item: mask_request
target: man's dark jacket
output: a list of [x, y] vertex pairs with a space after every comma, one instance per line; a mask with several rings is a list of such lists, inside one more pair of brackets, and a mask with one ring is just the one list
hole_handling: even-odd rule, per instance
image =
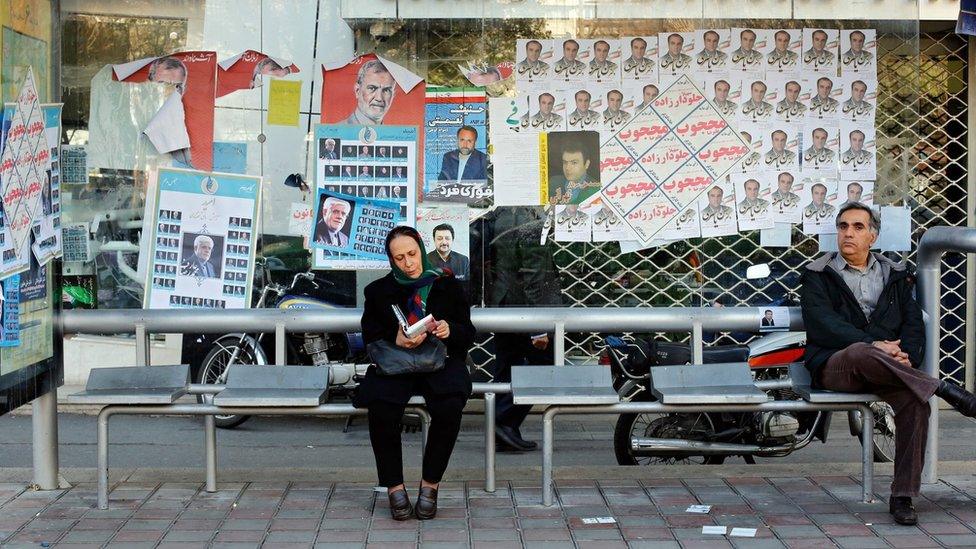
[[877, 305], [870, 317], [866, 316], [840, 273], [830, 265], [836, 253], [828, 253], [806, 266], [801, 279], [800, 299], [807, 340], [804, 358], [815, 384], [820, 385], [820, 373], [830, 356], [855, 343], [885, 340], [891, 341], [900, 340], [900, 347], [908, 356], [913, 367], [917, 368], [921, 365], [925, 341], [922, 312], [913, 296], [914, 276], [906, 270], [904, 263], [897, 264], [879, 254], [874, 254], [875, 259], [880, 262], [886, 281]]

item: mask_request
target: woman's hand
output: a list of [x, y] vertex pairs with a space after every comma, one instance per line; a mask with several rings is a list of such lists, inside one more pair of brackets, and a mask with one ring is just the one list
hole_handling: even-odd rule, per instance
[[439, 320], [435, 328], [432, 332], [435, 336], [441, 339], [447, 339], [450, 335], [450, 328], [448, 322], [443, 320]]
[[401, 329], [397, 329], [396, 344], [397, 345], [408, 349], [418, 347], [427, 337], [427, 333], [423, 332], [412, 338], [407, 337]]

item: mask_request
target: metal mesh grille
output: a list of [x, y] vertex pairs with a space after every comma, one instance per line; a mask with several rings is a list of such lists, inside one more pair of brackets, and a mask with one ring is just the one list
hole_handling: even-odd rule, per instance
[[[879, 92], [877, 121], [878, 175], [876, 202], [880, 204], [907, 204], [913, 208], [913, 250], [925, 228], [936, 225], [966, 226], [967, 42], [949, 30], [924, 30], [918, 35], [907, 35], [902, 27], [886, 33], [884, 22], [865, 22], [866, 26], [878, 29]], [[786, 250], [760, 247], [758, 230], [724, 238], [696, 239], [650, 250], [620, 255], [618, 244], [559, 243], [550, 241], [566, 305], [578, 307], [695, 306], [719, 303], [724, 306], [758, 306], [778, 302], [798, 287], [799, 267], [819, 254], [818, 241], [794, 228], [792, 246]], [[536, 20], [513, 20], [496, 22], [430, 20], [407, 23], [406, 32], [421, 55], [415, 66], [432, 84], [461, 85], [455, 64], [482, 53], [496, 57], [509, 50], [517, 37], [546, 35], [545, 26]], [[943, 264], [942, 375], [964, 382], [965, 302], [966, 295], [965, 256], [947, 256]], [[623, 30], [624, 22], [614, 21], [611, 29], [581, 23], [573, 32], [578, 36], [628, 34], [663, 30], [663, 22], [640, 21]], [[567, 334], [566, 355], [595, 359], [600, 339], [597, 334]], [[493, 346], [488, 335], [472, 354], [473, 365], [482, 370], [491, 363]], [[758, 285], [744, 278], [747, 266], [767, 262], [775, 275]], [[712, 334], [706, 341], [745, 342], [751, 334]], [[469, 45], [463, 53], [451, 46], [461, 40]], [[687, 340], [688, 334], [671, 334]], [[914, 263], [914, 254], [905, 254]]]

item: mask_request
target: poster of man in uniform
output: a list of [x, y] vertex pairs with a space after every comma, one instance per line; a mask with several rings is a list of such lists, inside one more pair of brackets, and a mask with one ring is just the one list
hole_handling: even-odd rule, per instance
[[844, 180], [856, 180], [867, 179], [872, 180], [876, 178], [876, 149], [875, 130], [873, 126], [861, 125], [842, 121], [840, 128], [840, 178]]
[[[318, 191], [329, 191], [330, 196], [350, 203], [345, 220], [352, 224], [364, 216], [374, 221], [365, 221], [363, 237], [375, 237], [379, 226], [375, 215], [362, 213], [360, 209], [365, 208], [371, 211], [388, 202], [396, 205], [393, 226], [401, 224], [413, 225], [416, 201], [417, 153], [417, 128], [405, 126], [358, 126], [339, 124], [316, 126], [315, 133], [316, 144], [331, 139], [342, 143], [343, 154], [337, 162], [318, 158], [316, 169], [316, 187]], [[316, 208], [310, 243], [313, 253], [313, 269], [380, 269], [389, 267], [383, 251], [382, 257], [375, 255], [372, 242], [356, 241], [355, 234], [344, 231], [346, 245], [331, 239], [316, 243], [315, 229], [323, 226], [316, 223], [322, 218], [322, 208]], [[334, 182], [325, 178], [326, 166], [339, 165], [341, 174], [356, 174], [350, 179], [340, 176], [342, 193], [335, 192]], [[318, 236], [330, 236], [331, 232], [322, 228]], [[316, 206], [322, 206], [318, 202], [321, 193], [316, 193]], [[330, 201], [328, 206], [335, 210], [336, 202]], [[353, 153], [346, 157], [346, 150]], [[466, 139], [468, 132], [462, 132]]]
[[867, 76], [869, 78], [875, 78], [877, 70], [877, 50], [876, 29], [857, 29], [851, 30], [845, 29], [840, 31], [840, 62], [842, 74], [847, 75], [855, 73]]
[[837, 121], [839, 116], [839, 99], [843, 91], [836, 84], [838, 78], [828, 75], [810, 77], [807, 84], [811, 86], [809, 102], [807, 106], [807, 121]]
[[728, 53], [730, 44], [729, 29], [709, 29], [696, 31], [696, 38], [699, 48], [694, 58], [694, 74], [711, 73], [727, 73], [729, 66], [729, 57]]
[[801, 162], [801, 170], [805, 177], [836, 177], [838, 166], [838, 150], [839, 142], [837, 125], [811, 123], [807, 122], [803, 127], [803, 141], [806, 148], [802, 151]]
[[770, 144], [770, 148], [763, 153], [761, 169], [768, 171], [799, 170], [799, 139], [795, 133], [795, 125], [784, 123], [775, 123], [764, 126], [764, 141]]
[[[487, 182], [487, 169], [488, 165], [486, 125], [487, 117], [487, 100], [483, 91], [459, 88], [448, 88], [428, 92], [424, 129], [425, 139], [425, 171], [424, 200], [470, 203], [491, 195]], [[390, 166], [381, 166], [377, 177], [391, 177]], [[390, 193], [386, 188], [377, 190], [376, 198], [388, 198]], [[381, 161], [386, 159], [378, 156], [376, 160]]]
[[191, 308], [216, 308], [242, 309], [250, 306], [256, 240], [259, 229], [256, 224], [260, 205], [260, 178], [240, 175], [222, 174], [162, 167], [159, 172], [154, 210], [146, 216], [153, 221], [149, 263], [146, 276], [145, 308], [154, 309]]
[[737, 175], [731, 178], [737, 199], [736, 208], [736, 213], [738, 221], [739, 229], [743, 231], [772, 228], [775, 224], [771, 212], [769, 198], [770, 191], [768, 185], [764, 185], [765, 178]]
[[839, 48], [839, 31], [835, 29], [813, 28], [803, 28], [803, 37], [804, 51], [802, 57], [802, 69], [808, 73], [820, 73], [835, 75], [837, 71]]
[[566, 104], [575, 108], [568, 114], [567, 123], [569, 131], [599, 130], [603, 128], [603, 116], [602, 111], [605, 104], [605, 99], [598, 86], [576, 86], [569, 89], [565, 96]]
[[802, 221], [801, 203], [796, 172], [786, 171], [771, 174], [775, 179], [773, 190], [770, 196], [772, 214], [775, 221], [781, 223], [787, 222], [792, 223], [798, 223]]
[[551, 63], [555, 62], [553, 41], [546, 39], [518, 39], [516, 43], [516, 54], [515, 77], [517, 85], [521, 87], [524, 83], [535, 82], [544, 82], [550, 80], [551, 70]]
[[731, 179], [726, 176], [713, 184], [703, 196], [699, 197], [698, 202], [700, 217], [700, 228], [702, 237], [716, 237], [737, 234], [738, 230], [735, 203], [735, 195], [733, 191]]
[[775, 73], [798, 74], [801, 68], [800, 57], [800, 52], [802, 45], [802, 32], [798, 29], [776, 29], [767, 31], [772, 37], [772, 47], [766, 57], [766, 74], [770, 75]]
[[875, 115], [875, 109], [877, 101], [877, 81], [871, 78], [854, 76], [846, 76], [839, 81], [842, 91], [840, 102], [840, 119], [873, 126]]
[[730, 35], [730, 56], [728, 66], [731, 73], [745, 73], [757, 76], [765, 75], [765, 57], [771, 48], [770, 32], [766, 29], [744, 28], [732, 28]]
[[622, 62], [622, 80], [635, 80], [645, 82], [658, 82], [658, 69], [657, 60], [659, 55], [658, 48], [658, 36], [646, 36], [626, 37], [621, 40], [622, 54], [624, 58]]
[[837, 208], [837, 181], [832, 179], [819, 179], [805, 182], [805, 193], [803, 197], [804, 206], [802, 210], [803, 230], [804, 234], [827, 234], [836, 233], [835, 221]]

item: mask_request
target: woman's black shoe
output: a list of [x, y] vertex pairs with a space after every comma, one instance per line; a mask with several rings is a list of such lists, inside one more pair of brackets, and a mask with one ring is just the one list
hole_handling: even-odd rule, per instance
[[410, 503], [407, 493], [405, 489], [400, 489], [388, 494], [391, 514], [394, 520], [401, 521], [409, 519], [413, 513], [413, 509]]
[[917, 524], [918, 518], [917, 513], [910, 497], [899, 497], [891, 496], [889, 502], [889, 511], [896, 523], [903, 525], [913, 525]]
[[427, 520], [435, 518], [437, 510], [437, 489], [429, 486], [422, 486], [420, 489], [416, 506], [416, 516], [418, 520]]

